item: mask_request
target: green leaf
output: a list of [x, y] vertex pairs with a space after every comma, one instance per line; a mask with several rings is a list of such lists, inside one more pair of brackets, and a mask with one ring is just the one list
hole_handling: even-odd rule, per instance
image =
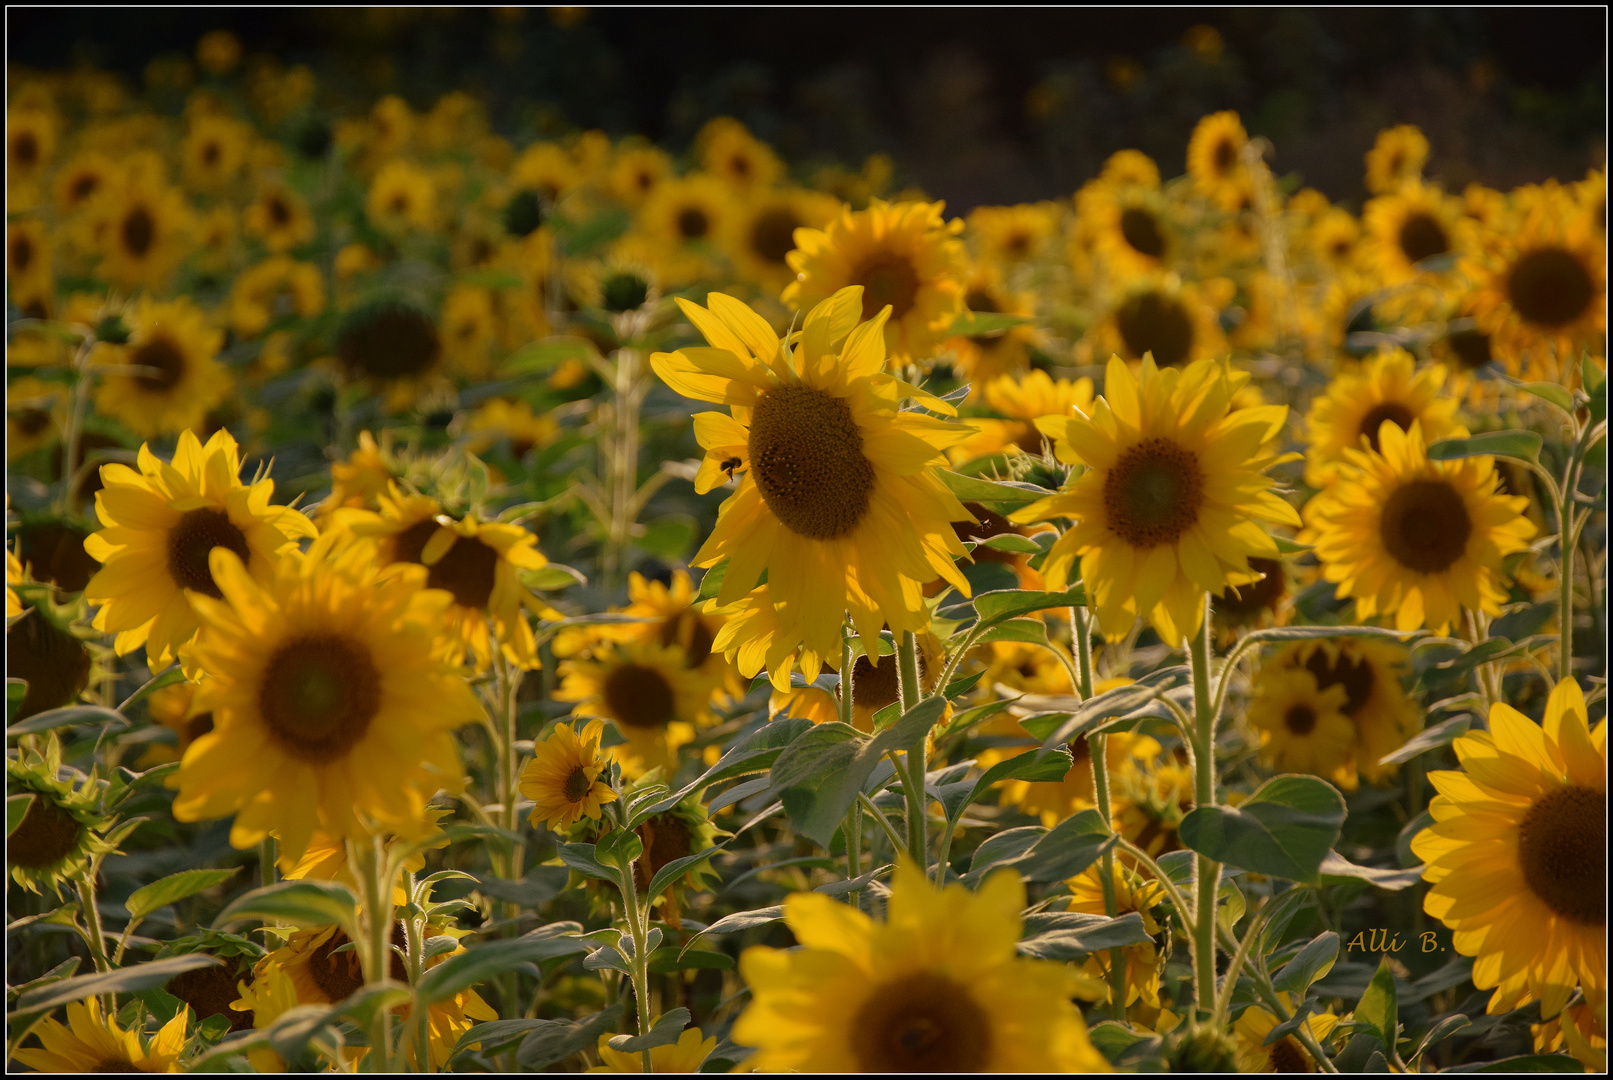
[[7, 727], [7, 737], [16, 737], [27, 734], [34, 734], [67, 726], [83, 724], [113, 724], [121, 727], [129, 724], [129, 719], [114, 710], [99, 706], [87, 705], [73, 705], [46, 711]]
[[7, 711], [6, 715], [8, 727], [19, 709], [27, 691], [27, 680], [7, 677], [6, 681], [7, 699]]
[[1423, 631], [1401, 631], [1365, 626], [1291, 626], [1268, 628], [1245, 634], [1239, 645], [1351, 637], [1381, 637], [1403, 642], [1410, 637], [1421, 635]]
[[581, 572], [569, 566], [556, 563], [550, 563], [538, 569], [521, 571], [520, 579], [527, 588], [537, 591], [554, 591], [577, 585], [586, 585], [587, 579]]
[[584, 952], [588, 946], [576, 937], [546, 935], [540, 930], [515, 940], [503, 940], [475, 946], [426, 971], [421, 977], [415, 992], [425, 1005], [446, 999], [472, 986], [489, 981], [498, 974], [523, 964]]
[[146, 885], [134, 891], [124, 903], [132, 919], [140, 920], [163, 907], [222, 883], [235, 876], [237, 870], [211, 870], [200, 869], [182, 871]]
[[1388, 891], [1399, 891], [1416, 884], [1421, 878], [1423, 866], [1395, 870], [1365, 867], [1354, 864], [1331, 850], [1319, 867], [1320, 880], [1323, 885], [1343, 884], [1353, 880], [1366, 881], [1378, 888]]
[[7, 837], [14, 833], [26, 815], [35, 798], [32, 793], [23, 793], [7, 797]]
[[608, 1008], [576, 1022], [559, 1020], [538, 1022], [543, 1025], [531, 1031], [522, 1042], [517, 1053], [517, 1062], [524, 1070], [537, 1071], [558, 1063], [578, 1052], [596, 1046], [599, 1035], [612, 1030], [621, 1022], [626, 1003], [620, 1001]]
[[762, 772], [772, 767], [787, 747], [814, 727], [806, 718], [788, 717], [763, 724], [748, 735], [732, 744], [715, 765], [687, 786], [666, 796], [645, 809], [650, 813], [659, 813], [675, 805], [694, 792], [742, 775]]
[[974, 802], [994, 785], [1005, 780], [1016, 779], [1040, 782], [1061, 782], [1073, 764], [1069, 749], [1058, 747], [1051, 751], [1035, 748], [999, 762], [987, 770], [972, 784], [947, 785], [959, 790], [950, 795], [943, 791], [942, 801], [950, 822], [955, 823], [966, 807]]
[[729, 559], [724, 559], [714, 566], [707, 570], [702, 578], [699, 590], [696, 597], [696, 602], [700, 602], [715, 599], [718, 595], [729, 564]]
[[1471, 716], [1461, 715], [1424, 730], [1393, 752], [1381, 758], [1379, 763], [1383, 765], [1404, 763], [1423, 753], [1449, 744], [1467, 732], [1471, 724]]
[[931, 695], [915, 706], [888, 728], [869, 739], [837, 721], [816, 726], [790, 745], [773, 766], [774, 790], [779, 793], [783, 806], [798, 831], [826, 847], [870, 773], [886, 752], [917, 746], [940, 718], [947, 704], [944, 698]]
[[390, 1009], [411, 999], [411, 992], [408, 986], [389, 980], [363, 986], [334, 1007], [326, 1018], [326, 1023], [332, 1023], [339, 1019], [350, 1019], [362, 1029], [367, 1027], [377, 1012]]
[[947, 331], [947, 336], [962, 337], [977, 337], [1001, 333], [1031, 321], [1029, 317], [998, 312], [975, 312], [966, 310], [957, 315]]
[[961, 501], [988, 504], [1020, 506], [1034, 502], [1050, 494], [1047, 490], [1016, 482], [1004, 483], [966, 476], [943, 468], [939, 472], [941, 478], [953, 495]]
[[1426, 1052], [1460, 1029], [1472, 1025], [1467, 1015], [1459, 1013], [1442, 1017], [1420, 1040], [1409, 1060], [1413, 1064]]
[[450, 1054], [457, 1054], [464, 1050], [475, 1048], [485, 1055], [494, 1055], [517, 1044], [530, 1032], [554, 1021], [531, 1019], [489, 1021], [476, 1024], [461, 1037]]
[[1080, 962], [1092, 953], [1107, 949], [1138, 944], [1150, 939], [1139, 912], [1131, 912], [1115, 918], [1076, 912], [1034, 914], [1026, 920], [1026, 937], [1017, 945], [1020, 955], [1060, 962]]
[[637, 1053], [660, 1046], [675, 1044], [684, 1028], [690, 1023], [691, 1015], [688, 1009], [680, 1007], [671, 1010], [654, 1021], [650, 1030], [637, 1036], [617, 1035], [610, 1038], [608, 1044], [612, 1049], [626, 1053]]
[[595, 846], [591, 844], [571, 843], [562, 843], [558, 850], [558, 856], [567, 866], [587, 876], [602, 879], [619, 885], [620, 880], [616, 869], [604, 866], [595, 859]]
[[721, 848], [721, 844], [695, 854], [677, 859], [662, 866], [653, 876], [641, 901], [646, 904], [651, 902], [682, 875], [702, 862], [711, 859]]
[[1505, 456], [1531, 462], [1536, 462], [1542, 442], [1540, 434], [1527, 430], [1506, 430], [1486, 433], [1469, 438], [1444, 440], [1428, 447], [1428, 455], [1431, 460], [1442, 461], [1485, 455]]
[[619, 828], [614, 829], [599, 840], [595, 846], [595, 857], [603, 864], [628, 870], [632, 863], [643, 853], [643, 842], [636, 832]]
[[213, 921], [213, 927], [221, 929], [248, 920], [258, 920], [265, 923], [290, 925], [306, 928], [336, 924], [353, 939], [357, 936], [357, 901], [347, 888], [337, 883], [309, 880], [294, 880], [255, 889], [236, 899]]
[[1048, 639], [1045, 624], [1039, 619], [1022, 619], [1009, 620], [991, 626], [972, 640], [974, 645], [981, 645], [997, 642], [1013, 642], [1031, 644], [1050, 648], [1054, 647]]
[[[1099, 858], [1104, 850], [1115, 842], [1115, 837], [1095, 810], [1085, 810], [1064, 821], [1050, 831], [1029, 827], [1036, 831], [1027, 835], [1027, 829], [1008, 830], [991, 838], [977, 850], [964, 880], [972, 885], [988, 873], [1006, 865], [1028, 880], [1035, 882], [1061, 881], [1079, 873]], [[1015, 833], [1011, 846], [1007, 842], [995, 850], [990, 847], [993, 840]]]
[[1360, 999], [1354, 1013], [1355, 1023], [1368, 1026], [1385, 1047], [1394, 1047], [1398, 1034], [1398, 1015], [1397, 994], [1393, 975], [1386, 955], [1382, 960], [1367, 989]]
[[1282, 775], [1270, 780], [1239, 807], [1215, 806], [1197, 808], [1184, 817], [1178, 830], [1182, 841], [1194, 850], [1213, 859], [1242, 869], [1307, 884], [1315, 884], [1322, 862], [1339, 837], [1346, 811], [1343, 798], [1329, 783], [1310, 776]]
[[1303, 997], [1310, 985], [1327, 974], [1336, 961], [1339, 948], [1339, 935], [1332, 931], [1327, 931], [1312, 940], [1273, 977], [1273, 987], [1277, 990]]
[[1316, 894], [1313, 890], [1293, 888], [1276, 896], [1263, 911], [1264, 924], [1261, 930], [1261, 951], [1270, 951], [1280, 944], [1290, 924], [1302, 909], [1315, 906]]
[[1566, 413], [1573, 413], [1574, 405], [1572, 396], [1562, 384], [1547, 382], [1532, 382], [1528, 383], [1514, 382], [1517, 388], [1557, 407]]
[[1060, 609], [1086, 605], [1083, 587], [1078, 585], [1064, 592], [1056, 593], [1019, 590], [1003, 590], [983, 593], [974, 598], [974, 606], [979, 618], [979, 627], [988, 627], [1013, 618], [1048, 609]]
[[1044, 550], [1036, 542], [1027, 537], [1011, 533], [1006, 533], [990, 537], [979, 544], [990, 549], [1014, 553], [1037, 554]]
[[7, 1017], [8, 1023], [15, 1025], [20, 1018], [48, 1011], [62, 1005], [103, 994], [133, 992], [163, 985], [175, 976], [187, 971], [213, 966], [219, 961], [205, 954], [192, 953], [131, 966], [104, 973], [96, 973], [59, 980], [19, 996], [14, 1011]]
[[676, 947], [668, 946], [657, 950], [650, 956], [647, 965], [650, 973], [665, 974], [685, 970], [734, 970], [735, 960], [724, 953], [705, 950], [685, 950], [680, 953]]
[[643, 551], [669, 561], [679, 562], [685, 558], [701, 533], [699, 525], [690, 515], [671, 515], [643, 524], [641, 533], [634, 538], [634, 545]]
[[509, 376], [546, 373], [571, 360], [587, 360], [597, 354], [597, 348], [584, 337], [549, 337], [525, 346], [515, 351], [505, 362], [502, 368], [502, 374]]
[[1022, 724], [1033, 736], [1042, 738], [1044, 747], [1049, 749], [1066, 743], [1113, 718], [1121, 717], [1138, 709], [1154, 704], [1155, 688], [1146, 685], [1130, 684], [1097, 694], [1083, 702], [1070, 713], [1050, 713], [1024, 719]]
[[1383, 1043], [1372, 1034], [1356, 1034], [1350, 1038], [1343, 1048], [1333, 1059], [1335, 1066], [1340, 1073], [1387, 1072], [1387, 1066]]

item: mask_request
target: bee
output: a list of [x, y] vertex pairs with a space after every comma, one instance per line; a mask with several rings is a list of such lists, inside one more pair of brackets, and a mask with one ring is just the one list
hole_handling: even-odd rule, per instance
[[733, 480], [735, 471], [743, 466], [743, 459], [736, 456], [727, 459], [722, 462], [720, 467], [727, 475], [729, 480]]

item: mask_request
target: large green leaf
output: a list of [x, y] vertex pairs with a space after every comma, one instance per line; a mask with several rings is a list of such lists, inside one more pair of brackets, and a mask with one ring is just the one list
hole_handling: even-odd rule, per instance
[[1282, 775], [1269, 780], [1248, 801], [1237, 807], [1220, 806], [1200, 807], [1184, 817], [1178, 831], [1183, 841], [1194, 850], [1220, 862], [1249, 871], [1309, 884], [1316, 883], [1320, 866], [1340, 834], [1346, 811], [1343, 797], [1327, 782], [1310, 776]]
[[1311, 984], [1326, 975], [1336, 961], [1339, 948], [1339, 937], [1335, 932], [1327, 931], [1312, 940], [1274, 976], [1272, 985], [1276, 990], [1290, 993], [1302, 997]]
[[690, 1023], [691, 1015], [688, 1009], [680, 1007], [671, 1010], [654, 1021], [649, 1031], [635, 1036], [623, 1035], [612, 1036], [608, 1043], [612, 1049], [626, 1053], [637, 1053], [660, 1046], [675, 1044], [684, 1028]]
[[1026, 505], [1053, 493], [1025, 484], [996, 482], [963, 475], [943, 468], [940, 472], [941, 478], [953, 495], [961, 501], [987, 504], [1017, 506]]
[[625, 1002], [620, 1001], [608, 1008], [576, 1022], [559, 1020], [539, 1021], [543, 1026], [534, 1028], [521, 1043], [517, 1053], [517, 1062], [524, 1070], [539, 1071], [558, 1063], [578, 1052], [595, 1046], [600, 1035], [615, 1029], [621, 1021], [625, 1008]]
[[342, 885], [332, 882], [299, 880], [284, 882], [256, 889], [236, 899], [214, 920], [213, 926], [220, 929], [253, 919], [266, 923], [298, 926], [306, 928], [333, 924], [341, 927], [351, 938], [357, 935], [357, 903], [352, 893]]
[[1542, 441], [1540, 434], [1528, 430], [1517, 429], [1485, 433], [1468, 438], [1442, 440], [1427, 448], [1430, 460], [1443, 461], [1486, 455], [1504, 456], [1532, 462], [1537, 460]]
[[986, 771], [975, 782], [946, 785], [942, 790], [942, 801], [949, 820], [955, 823], [964, 809], [997, 783], [1011, 779], [1047, 782], [1061, 782], [1071, 767], [1072, 759], [1069, 751], [1061, 746], [1049, 752], [1036, 748], [999, 762]]
[[547, 935], [541, 929], [524, 937], [478, 945], [452, 957], [423, 974], [416, 989], [417, 996], [426, 1004], [446, 999], [472, 986], [488, 981], [498, 974], [524, 964], [587, 951], [587, 944], [577, 938]]
[[1002, 590], [984, 593], [975, 597], [974, 606], [979, 618], [979, 626], [988, 627], [1017, 617], [1044, 610], [1085, 606], [1083, 586], [1077, 585], [1067, 591], [1057, 593], [1020, 590]]
[[1005, 830], [989, 838], [976, 849], [964, 881], [973, 885], [990, 872], [1003, 867], [1010, 867], [1030, 881], [1061, 881], [1079, 873], [1094, 862], [1116, 838], [1095, 810], [1085, 810], [1067, 819], [1051, 830], [1028, 826]]
[[1062, 962], [1080, 962], [1093, 952], [1140, 943], [1150, 939], [1139, 913], [1131, 912], [1116, 918], [1076, 912], [1058, 912], [1033, 915], [1025, 920], [1025, 936], [1018, 945], [1018, 951], [1025, 956]]
[[558, 850], [558, 856], [567, 866], [587, 876], [601, 879], [614, 883], [618, 882], [618, 870], [601, 864], [596, 857], [595, 846], [591, 844], [575, 843], [562, 843]]
[[140, 920], [163, 907], [222, 883], [235, 876], [238, 871], [197, 869], [183, 871], [155, 881], [134, 891], [124, 903], [132, 919]]
[[1361, 996], [1354, 1013], [1355, 1024], [1367, 1026], [1385, 1047], [1395, 1047], [1398, 1034], [1398, 1004], [1394, 976], [1389, 964], [1389, 958], [1385, 954], [1365, 993]]
[[78, 976], [53, 982], [20, 996], [8, 1021], [15, 1024], [19, 1018], [38, 1014], [66, 1004], [102, 994], [132, 992], [162, 985], [183, 972], [211, 966], [219, 962], [206, 954], [192, 953], [122, 968], [108, 972]]
[[647, 813], [659, 813], [676, 805], [693, 792], [739, 776], [762, 772], [772, 767], [787, 747], [814, 727], [806, 718], [786, 717], [762, 725], [745, 737], [733, 743], [716, 764], [688, 785], [644, 808]]
[[15, 737], [27, 734], [35, 734], [62, 727], [83, 724], [111, 724], [117, 726], [126, 726], [130, 721], [120, 713], [104, 707], [89, 705], [72, 705], [43, 712], [7, 727], [7, 737]]

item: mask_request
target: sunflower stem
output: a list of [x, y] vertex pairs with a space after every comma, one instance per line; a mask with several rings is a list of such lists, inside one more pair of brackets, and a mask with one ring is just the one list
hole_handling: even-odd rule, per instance
[[[1084, 702], [1093, 696], [1091, 633], [1089, 615], [1083, 607], [1071, 606], [1070, 613], [1073, 651], [1078, 678], [1075, 688]], [[1112, 811], [1107, 760], [1107, 735], [1088, 735], [1089, 759], [1093, 776], [1096, 809], [1107, 827], [1111, 827]], [[1124, 948], [1118, 947], [1110, 950], [1109, 977], [1112, 997], [1111, 1010], [1116, 1020], [1123, 1020], [1126, 1001]], [[1112, 845], [1104, 850], [1099, 871], [1104, 897], [1106, 915], [1112, 919], [1118, 914], [1118, 898], [1115, 883], [1115, 853]]]
[[258, 854], [260, 886], [266, 887], [275, 884], [277, 879], [277, 843], [274, 837], [269, 836], [259, 843]]
[[617, 350], [613, 374], [612, 399], [608, 407], [611, 422], [607, 466], [610, 494], [609, 519], [606, 523], [607, 539], [602, 561], [606, 587], [613, 587], [619, 583], [626, 549], [630, 541], [637, 510], [636, 502], [640, 431], [639, 422], [642, 394], [640, 384], [641, 355], [637, 349], [626, 347]]
[[[1188, 649], [1192, 675], [1195, 729], [1194, 736], [1194, 756], [1195, 808], [1215, 806], [1215, 738], [1216, 718], [1211, 695], [1211, 601], [1206, 592], [1201, 627]], [[1208, 1013], [1213, 1007], [1216, 981], [1216, 948], [1215, 921], [1221, 864], [1201, 854], [1197, 859], [1197, 886], [1194, 964], [1196, 1001], [1199, 1013]]]
[[[366, 983], [372, 986], [386, 981], [390, 972], [390, 930], [393, 910], [390, 875], [392, 867], [379, 834], [374, 834], [366, 841], [349, 841], [349, 859], [358, 875], [363, 893], [363, 926], [366, 942], [361, 955]], [[387, 1010], [377, 1009], [370, 1025], [370, 1045], [380, 1072], [392, 1071], [391, 1030]]]
[[[907, 749], [905, 759], [904, 791], [906, 798], [908, 822], [908, 852], [918, 863], [921, 869], [927, 869], [927, 825], [924, 787], [926, 771], [925, 750], [926, 734], [920, 735], [914, 746]], [[901, 710], [904, 715], [918, 704], [922, 692], [920, 684], [916, 637], [912, 631], [903, 630], [899, 636], [897, 654]]]
[[[630, 976], [632, 980], [638, 1024], [638, 1035], [643, 1036], [651, 1030], [646, 947], [647, 943], [646, 910], [640, 910], [634, 867], [630, 860], [619, 864], [619, 875], [624, 903], [624, 909], [633, 946]], [[650, 1052], [647, 1048], [642, 1053], [642, 1073], [653, 1072]]]
[[[854, 799], [847, 812], [843, 827], [847, 860], [847, 880], [855, 880], [860, 874], [862, 830], [862, 811], [859, 803]], [[851, 638], [843, 626], [842, 635], [841, 675], [838, 690], [838, 715], [841, 722], [850, 726], [852, 722], [853, 694], [853, 650]], [[860, 908], [860, 890], [852, 890], [849, 896], [849, 903], [855, 908]]]
[[111, 967], [107, 955], [104, 935], [97, 903], [92, 871], [78, 878], [77, 889], [86, 927], [87, 942], [97, 971], [103, 973], [110, 971]]
[[[415, 1061], [417, 1072], [426, 1073], [434, 1071], [431, 1058], [429, 1010], [421, 1005], [417, 997], [411, 1010], [411, 1018], [414, 1022]], [[425, 968], [424, 946], [425, 938], [425, 918], [409, 918], [406, 927], [409, 979], [412, 987], [418, 987]], [[407, 874], [408, 890], [412, 901], [417, 907], [424, 908], [425, 890], [415, 882], [412, 874]]]

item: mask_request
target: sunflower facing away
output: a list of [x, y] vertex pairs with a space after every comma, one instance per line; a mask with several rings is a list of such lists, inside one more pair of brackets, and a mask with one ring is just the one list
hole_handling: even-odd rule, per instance
[[186, 297], [162, 303], [143, 298], [124, 318], [131, 331], [127, 345], [97, 344], [92, 361], [102, 372], [95, 405], [101, 414], [118, 418], [138, 436], [152, 438], [202, 426], [208, 412], [220, 404], [232, 391], [230, 372], [215, 359], [224, 335], [208, 323], [207, 315]]
[[607, 762], [599, 754], [599, 742], [603, 732], [603, 721], [597, 719], [586, 724], [580, 733], [568, 723], [558, 723], [548, 737], [535, 743], [532, 757], [522, 771], [519, 788], [521, 793], [534, 802], [530, 820], [534, 828], [541, 824], [563, 834], [579, 819], [599, 819], [602, 805], [617, 800], [617, 793], [599, 777]]
[[1607, 721], [1590, 726], [1581, 688], [1572, 679], [1559, 682], [1548, 700], [1543, 727], [1504, 704], [1492, 705], [1488, 732], [1471, 732], [1453, 743], [1463, 771], [1433, 771], [1427, 776], [1438, 792], [1428, 808], [1435, 822], [1412, 840], [1412, 851], [1427, 864], [1423, 877], [1432, 884], [1424, 903], [1426, 911], [1452, 928], [1456, 951], [1475, 958], [1472, 980], [1479, 989], [1495, 989], [1487, 1011], [1500, 1014], [1539, 999], [1543, 1018], [1559, 1014], [1578, 985], [1590, 1000], [1605, 1000], [1607, 943]]
[[1458, 400], [1441, 392], [1447, 371], [1440, 365], [1430, 365], [1419, 372], [1415, 370], [1415, 359], [1405, 350], [1397, 349], [1368, 358], [1358, 374], [1340, 374], [1329, 386], [1327, 392], [1313, 399], [1305, 423], [1309, 444], [1304, 480], [1312, 487], [1323, 488], [1336, 472], [1345, 448], [1357, 448], [1364, 437], [1375, 450], [1379, 448], [1379, 429], [1386, 420], [1403, 430], [1420, 421], [1425, 437], [1431, 442], [1467, 436], [1467, 430], [1454, 419]]
[[1233, 396], [1249, 379], [1224, 363], [1202, 361], [1181, 369], [1158, 369], [1146, 358], [1137, 376], [1116, 356], [1107, 367], [1104, 396], [1096, 401], [1091, 416], [1044, 418], [1037, 425], [1053, 439], [1059, 460], [1090, 467], [1062, 491], [1021, 510], [1010, 519], [1024, 524], [1068, 516], [1075, 524], [1052, 546], [1042, 571], [1050, 589], [1065, 589], [1077, 556], [1081, 559], [1081, 575], [1106, 636], [1123, 637], [1137, 617], [1149, 619], [1165, 641], [1174, 646], [1197, 633], [1203, 618], [1203, 595], [1249, 581], [1248, 556], [1278, 557], [1278, 547], [1258, 521], [1299, 525], [1298, 515], [1271, 490], [1272, 482], [1262, 471], [1278, 457], [1269, 446], [1284, 425], [1285, 406], [1257, 406], [1228, 412]]
[[899, 410], [901, 398], [917, 396], [939, 412], [952, 407], [883, 372], [886, 310], [862, 322], [863, 291], [853, 285], [811, 309], [798, 336], [782, 343], [765, 320], [738, 301], [717, 292], [708, 296], [709, 309], [680, 300], [680, 306], [713, 346], [652, 355], [652, 367], [667, 384], [686, 397], [728, 404], [732, 415], [709, 411], [694, 416], [695, 434], [706, 451], [695, 488], [703, 494], [743, 471], [737, 491], [722, 506], [714, 531], [691, 562], [705, 568], [730, 559], [718, 602], [732, 605], [750, 593], [765, 570], [783, 635], [821, 657], [838, 655], [844, 613], [849, 610], [865, 640], [874, 640], [885, 623], [894, 631], [922, 631], [930, 622], [921, 587], [939, 576], [967, 595], [968, 585], [952, 560], [966, 555], [950, 524], [970, 517], [931, 467], [969, 429], [937, 417]]
[[438, 789], [460, 784], [462, 773], [452, 730], [482, 715], [474, 694], [438, 643], [451, 595], [439, 589], [422, 589], [424, 574], [385, 572], [379, 569], [374, 545], [332, 533], [318, 539], [306, 555], [288, 551], [261, 583], [249, 576], [233, 551], [218, 551], [209, 561], [222, 598], [195, 597], [204, 630], [186, 655], [188, 665], [205, 673], [196, 707], [212, 710], [216, 727], [191, 745], [180, 766], [174, 812], [178, 820], [193, 821], [236, 813], [230, 841], [238, 847], [249, 847], [273, 831], [290, 859], [300, 858], [316, 828], [334, 836], [368, 836], [377, 825], [404, 832], [423, 818], [426, 802]]
[[818, 893], [794, 893], [785, 900], [785, 920], [801, 945], [789, 951], [754, 945], [742, 954], [739, 969], [753, 996], [731, 1035], [737, 1043], [758, 1048], [746, 1065], [758, 1071], [878, 1072], [1107, 1072], [1110, 1067], [1089, 1041], [1085, 1024], [1069, 998], [1076, 976], [1062, 964], [1019, 958], [1015, 952], [1025, 900], [1024, 884], [1012, 870], [997, 870], [973, 894], [959, 884], [935, 891], [919, 868], [904, 859], [897, 867], [884, 923]]
[[98, 996], [67, 1005], [67, 1025], [48, 1017], [34, 1030], [42, 1046], [16, 1050], [13, 1059], [40, 1073], [87, 1074], [121, 1072], [178, 1072], [177, 1061], [185, 1045], [189, 1011], [183, 1007], [149, 1042], [142, 1039], [138, 1030], [121, 1028], [114, 1017], [104, 1016]]
[[115, 651], [123, 656], [144, 644], [150, 666], [157, 671], [173, 659], [175, 650], [194, 635], [200, 622], [190, 598], [197, 595], [217, 599], [222, 595], [211, 573], [208, 554], [216, 547], [226, 548], [245, 561], [254, 577], [266, 578], [274, 561], [298, 541], [315, 534], [313, 523], [295, 509], [269, 505], [274, 485], [267, 477], [246, 485], [239, 480], [240, 449], [226, 430], [217, 431], [204, 446], [190, 430], [181, 433], [172, 464], [161, 461], [143, 444], [138, 455], [139, 472], [117, 463], [101, 467], [103, 486], [96, 494], [96, 508], [103, 528], [84, 541], [86, 553], [103, 565], [85, 587], [85, 598], [101, 605], [92, 625], [115, 636]]
[[1335, 583], [1339, 598], [1355, 597], [1357, 614], [1364, 619], [1392, 615], [1396, 628], [1406, 631], [1427, 627], [1441, 635], [1460, 617], [1460, 608], [1496, 615], [1507, 595], [1500, 582], [1503, 557], [1526, 547], [1537, 528], [1524, 514], [1528, 499], [1500, 494], [1500, 476], [1489, 456], [1442, 462], [1430, 460], [1420, 425], [1414, 421], [1407, 432], [1388, 422], [1380, 428], [1380, 450], [1345, 449], [1344, 464], [1333, 486], [1311, 499], [1304, 514], [1327, 580]]
[[46, 740], [42, 751], [24, 748], [6, 762], [7, 797], [32, 796], [23, 817], [6, 840], [6, 862], [11, 879], [25, 890], [39, 895], [44, 884], [60, 897], [62, 884], [80, 879], [98, 858], [114, 850], [102, 836], [111, 823], [98, 811], [99, 792], [94, 782], [62, 770], [60, 744], [53, 732]]

